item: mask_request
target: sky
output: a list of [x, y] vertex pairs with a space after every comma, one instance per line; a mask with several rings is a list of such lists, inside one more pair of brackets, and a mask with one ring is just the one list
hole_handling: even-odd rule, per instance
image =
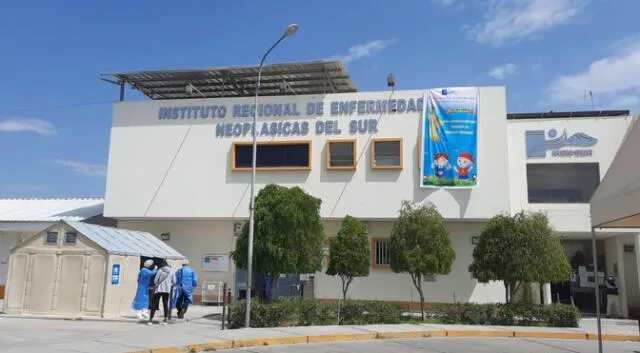
[[[385, 91], [387, 74], [395, 74], [397, 90], [465, 86], [506, 86], [509, 113], [579, 110], [593, 109], [587, 91], [592, 93], [594, 110], [623, 109], [640, 112], [640, 31], [636, 14], [640, 13], [640, 0], [333, 0], [313, 1], [291, 0], [199, 0], [76, 1], [21, 0], [0, 2], [0, 168], [0, 197], [104, 197], [113, 101], [118, 100], [119, 87], [100, 80], [99, 73], [141, 70], [191, 68], [258, 64], [262, 55], [290, 23], [298, 23], [300, 31], [285, 40], [268, 58], [269, 63], [341, 58], [361, 91]], [[138, 93], [128, 91], [126, 99], [142, 99]]]

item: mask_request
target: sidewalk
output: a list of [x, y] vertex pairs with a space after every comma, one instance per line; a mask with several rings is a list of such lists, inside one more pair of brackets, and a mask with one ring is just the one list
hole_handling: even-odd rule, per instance
[[[597, 339], [594, 319], [584, 319], [580, 328], [567, 329], [532, 327], [516, 327], [412, 324], [394, 325], [302, 327], [220, 330], [220, 322], [211, 317], [197, 318], [188, 314], [190, 321], [175, 320], [168, 326], [149, 326], [140, 324], [105, 321], [70, 321], [10, 318], [0, 314], [0, 352], [23, 353], [67, 353], [76, 352], [99, 353], [151, 352], [158, 353], [195, 352], [226, 349], [237, 347], [336, 341], [426, 337], [434, 336], [459, 337], [521, 337], [579, 339]], [[625, 320], [603, 320], [603, 340], [639, 340], [637, 321]], [[199, 310], [215, 309], [215, 307], [198, 307]]]

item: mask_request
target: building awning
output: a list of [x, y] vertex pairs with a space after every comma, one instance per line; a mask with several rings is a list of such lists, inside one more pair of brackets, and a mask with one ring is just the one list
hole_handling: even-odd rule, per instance
[[[120, 85], [126, 84], [139, 91], [152, 100], [177, 99], [243, 97], [255, 96], [256, 82], [259, 66], [235, 66], [233, 67], [217, 67], [194, 69], [168, 70], [104, 73], [100, 75], [103, 80]], [[303, 95], [356, 92], [357, 88], [346, 68], [342, 62], [337, 60], [285, 63], [264, 65], [261, 73], [260, 96]]]
[[634, 119], [618, 151], [607, 172], [590, 201], [591, 217], [591, 223], [593, 228], [640, 228], [640, 168], [638, 168], [638, 158], [640, 150], [640, 114]]

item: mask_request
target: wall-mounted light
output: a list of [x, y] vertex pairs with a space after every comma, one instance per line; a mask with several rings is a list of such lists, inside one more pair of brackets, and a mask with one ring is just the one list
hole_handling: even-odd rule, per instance
[[170, 239], [170, 233], [162, 233], [160, 236], [161, 240], [164, 241], [169, 241]]
[[471, 238], [471, 242], [474, 246], [475, 245], [479, 244], [480, 238], [479, 240], [479, 236], [472, 236]]
[[623, 246], [624, 252], [633, 252], [634, 250], [634, 245], [632, 244], [624, 244]]
[[234, 236], [238, 236], [242, 233], [243, 223], [234, 223], [233, 228], [233, 230]]

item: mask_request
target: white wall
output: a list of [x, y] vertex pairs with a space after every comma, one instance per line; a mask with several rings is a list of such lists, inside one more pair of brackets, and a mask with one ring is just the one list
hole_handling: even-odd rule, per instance
[[[552, 223], [557, 230], [563, 232], [590, 232], [589, 204], [528, 204], [526, 163], [573, 163], [598, 162], [600, 169], [600, 179], [604, 177], [622, 141], [631, 121], [632, 117], [606, 117], [602, 118], [541, 119], [510, 120], [508, 124], [509, 169], [511, 204], [513, 212], [523, 209], [546, 211]], [[569, 136], [580, 131], [598, 139], [597, 144], [592, 147], [593, 155], [586, 157], [555, 157], [548, 151], [546, 158], [531, 158], [527, 159], [525, 147], [525, 131], [530, 130], [546, 130], [555, 128], [560, 134], [565, 128]]]
[[[478, 303], [499, 302], [504, 302], [504, 287], [501, 283], [495, 282], [488, 284], [482, 284], [473, 279], [468, 271], [468, 267], [471, 262], [473, 247], [470, 237], [479, 235], [482, 228], [482, 223], [449, 222], [447, 226], [456, 254], [456, 259], [449, 275], [438, 276], [435, 282], [425, 281], [423, 285], [426, 302], [452, 303], [454, 299], [459, 302], [474, 302]], [[351, 284], [348, 295], [351, 298], [374, 300], [384, 300], [402, 302], [419, 302], [419, 296], [408, 274], [397, 274], [388, 269], [382, 269], [372, 268], [369, 276], [365, 278], [358, 278]], [[316, 298], [332, 299], [341, 298], [341, 283], [338, 277], [332, 277], [320, 273], [315, 276], [315, 294]], [[389, 238], [393, 222], [368, 222], [369, 234], [370, 238]], [[325, 226], [325, 231], [329, 237], [336, 236], [340, 226], [340, 222], [327, 222]]]
[[[391, 92], [380, 92], [307, 96], [267, 97], [261, 99], [261, 103], [296, 102], [301, 115], [294, 118], [259, 118], [260, 122], [292, 120], [311, 122], [311, 131], [307, 136], [277, 137], [278, 140], [312, 140], [312, 171], [258, 172], [258, 187], [271, 183], [300, 186], [323, 200], [322, 217], [341, 218], [346, 214], [369, 219], [395, 219], [402, 200], [420, 201], [427, 200], [435, 202], [446, 218], [484, 219], [510, 209], [507, 158], [507, 131], [505, 87], [489, 87], [480, 89], [479, 128], [479, 162], [483, 171], [479, 177], [480, 186], [471, 190], [421, 189], [418, 184], [419, 172], [418, 158], [421, 113], [355, 114], [351, 116], [331, 116], [329, 107], [332, 102], [339, 101], [388, 99]], [[236, 104], [253, 104], [253, 98], [242, 98], [120, 102], [115, 105], [110, 147], [104, 216], [118, 218], [244, 218], [248, 217], [248, 192], [250, 173], [230, 171], [230, 152], [233, 141], [250, 141], [250, 134], [237, 138], [216, 137], [216, 123], [250, 123], [250, 118], [232, 117], [231, 107]], [[371, 137], [404, 137], [404, 170], [371, 170], [369, 162], [369, 142]], [[356, 138], [359, 153], [363, 156], [356, 171], [326, 171], [324, 155], [326, 139]], [[222, 105], [228, 106], [227, 117], [223, 118], [160, 120], [158, 116], [159, 107], [176, 106]], [[377, 134], [352, 134], [347, 131], [350, 119], [379, 119]], [[339, 135], [317, 135], [312, 127], [317, 120], [337, 120], [343, 133]], [[305, 116], [307, 102], [324, 100], [324, 116]], [[422, 98], [423, 90], [394, 92], [393, 99]]]
[[[170, 233], [170, 239], [167, 243], [189, 259], [191, 267], [195, 270], [201, 283], [209, 281], [215, 282], [219, 281], [226, 282], [233, 287], [234, 283], [235, 267], [230, 259], [228, 272], [202, 272], [202, 256], [206, 254], [228, 254], [235, 247], [235, 239], [233, 235], [233, 221], [156, 221], [118, 221], [118, 227], [122, 228], [145, 231], [153, 234], [159, 238], [161, 233]], [[193, 295], [200, 295], [200, 291], [196, 290]]]

